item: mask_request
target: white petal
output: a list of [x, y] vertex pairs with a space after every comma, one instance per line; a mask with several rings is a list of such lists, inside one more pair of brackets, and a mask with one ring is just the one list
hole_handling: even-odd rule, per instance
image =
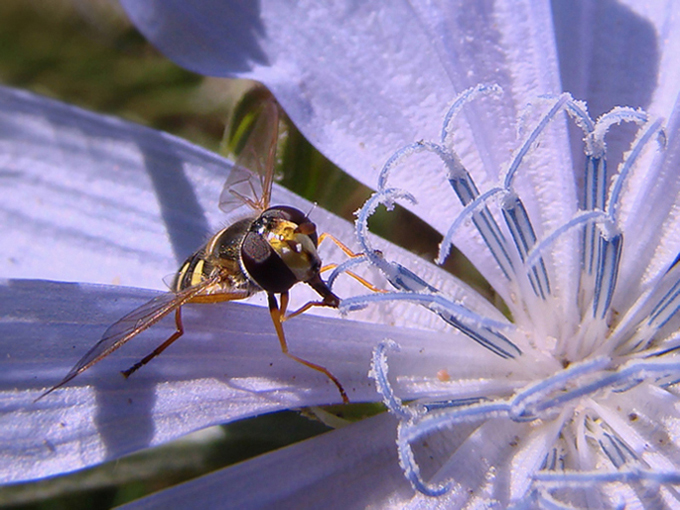
[[[27, 480], [78, 469], [175, 438], [199, 428], [280, 409], [340, 402], [339, 392], [326, 377], [283, 356], [266, 309], [235, 303], [220, 305], [192, 305], [184, 308], [185, 336], [127, 380], [118, 375], [156, 347], [175, 330], [172, 319], [161, 322], [66, 385], [34, 403], [34, 399], [61, 379], [112, 322], [156, 294], [149, 291], [117, 287], [21, 280], [9, 280], [0, 287], [0, 308], [5, 318], [0, 323], [0, 393], [0, 478], [3, 482]], [[394, 357], [395, 373], [413, 375], [395, 381], [395, 388], [401, 395], [417, 398], [428, 394], [432, 389], [417, 382], [426, 375], [433, 379], [441, 368], [465, 367], [462, 373], [474, 379], [492, 368], [509, 371], [514, 367], [462, 336], [379, 326], [367, 323], [303, 315], [284, 324], [291, 352], [328, 368], [339, 379], [353, 402], [377, 400], [374, 383], [367, 377], [372, 348], [387, 336], [402, 345], [402, 352]]]
[[[460, 430], [467, 427], [469, 436], [456, 448], [434, 479], [436, 481], [452, 481], [451, 490], [437, 499], [438, 508], [467, 508], [483, 508], [499, 504], [507, 504], [510, 495], [506, 492], [511, 488], [513, 469], [510, 463], [519, 445], [530, 432], [528, 425], [501, 419], [487, 421], [470, 430], [470, 425], [459, 426]], [[406, 508], [413, 509], [419, 508], [430, 498], [419, 493]], [[469, 459], [476, 459], [471, 463]]]
[[[626, 0], [619, 2], [581, 3], [553, 3], [555, 27], [563, 89], [586, 101], [594, 118], [617, 106], [627, 106], [644, 109], [654, 116], [667, 117], [674, 106], [680, 87], [680, 68], [677, 64], [677, 56], [680, 45], [680, 13], [672, 0]], [[611, 169], [615, 170], [632, 139], [635, 127], [614, 128], [607, 138], [608, 158]], [[581, 167], [580, 133], [572, 132], [576, 168]]]
[[[177, 63], [206, 74], [251, 77], [266, 83], [307, 138], [334, 162], [369, 186], [375, 186], [377, 172], [390, 154], [405, 145], [421, 139], [437, 141], [445, 108], [459, 92], [480, 83], [498, 83], [506, 91], [500, 99], [482, 99], [466, 108], [456, 129], [456, 148], [482, 188], [494, 184], [518, 144], [515, 121], [526, 105], [541, 94], [557, 94], [560, 89], [549, 5], [545, 2], [525, 2], [487, 7], [465, 2], [444, 5], [394, 2], [389, 7], [371, 3], [325, 6], [303, 2], [292, 5], [274, 1], [262, 2], [256, 7], [207, 0], [187, 6], [184, 2], [123, 2], [131, 18], [149, 39]], [[540, 148], [527, 162], [529, 182], [517, 182], [537, 224], [560, 225], [570, 216], [576, 204], [563, 205], [573, 186], [564, 125], [560, 125], [543, 135]], [[461, 207], [444, 178], [440, 164], [424, 172], [423, 163], [409, 166], [394, 182], [414, 193], [421, 200], [413, 211], [444, 233]], [[488, 251], [480, 247], [481, 239], [462, 228], [456, 243], [506, 298], [510, 297], [499, 269]], [[550, 172], [535, 175], [530, 171], [548, 166]]]
[[618, 2], [596, 3], [553, 3], [555, 27], [557, 37], [563, 88], [577, 97], [588, 101], [591, 112], [594, 116], [598, 116], [616, 106], [642, 107], [655, 115], [668, 115], [680, 87], [680, 69], [677, 65], [677, 55], [680, 38], [677, 27], [680, 22], [680, 13], [672, 0], [625, 0]]
[[392, 417], [383, 414], [222, 470], [153, 495], [123, 507], [127, 510], [161, 508], [218, 508], [228, 501], [231, 508], [290, 508], [303, 509], [324, 508], [331, 509], [362, 508], [401, 508], [413, 496], [413, 490], [405, 479], [399, 467], [395, 448], [396, 424]]
[[[3, 199], [0, 205], [0, 275], [13, 278], [36, 278], [97, 283], [113, 283], [164, 290], [163, 278], [174, 273], [185, 258], [205, 242], [208, 236], [223, 226], [227, 217], [217, 209], [218, 198], [231, 166], [228, 160], [164, 133], [11, 89], [0, 88], [0, 165]], [[465, 297], [466, 305], [481, 313], [494, 315], [493, 308], [467, 286], [453, 281], [450, 275], [390, 244], [376, 240], [375, 246], [457, 300]], [[356, 250], [354, 226], [275, 185], [273, 201], [312, 211], [312, 217], [321, 231], [330, 232]], [[392, 324], [443, 328], [443, 324], [434, 314], [414, 306], [406, 311], [374, 307], [352, 317]], [[336, 292], [341, 296], [367, 292], [348, 278], [339, 278]], [[347, 257], [330, 242], [320, 248], [325, 261], [340, 263]], [[314, 293], [298, 285], [293, 293], [295, 306], [314, 298]], [[365, 276], [377, 286], [385, 282], [375, 270]]]
[[666, 127], [667, 144], [663, 149], [653, 140], [639, 161], [627, 184], [626, 190], [622, 197], [622, 217], [625, 246], [620, 269], [620, 278], [614, 303], [615, 308], [624, 309], [631, 304], [631, 300], [663, 276], [680, 252], [680, 238], [677, 234], [680, 224], [680, 175], [678, 168], [680, 157], [680, 95], [678, 95], [676, 106], [670, 114]]
[[[621, 2], [582, 4], [553, 3], [555, 24], [563, 86], [576, 97], [587, 101], [592, 115], [597, 116], [616, 106], [642, 107], [653, 117], [668, 118], [668, 149], [660, 155], [655, 142], [640, 158], [636, 171], [630, 177], [622, 199], [621, 212], [624, 228], [625, 246], [614, 308], [623, 309], [630, 304], [630, 297], [640, 293], [640, 279], [653, 279], [666, 270], [680, 249], [676, 236], [669, 234], [677, 231], [677, 208], [679, 187], [675, 159], [678, 118], [677, 107], [680, 90], [680, 67], [676, 64], [680, 44], [680, 13], [675, 2], [665, 0], [651, 1], [626, 0]], [[609, 169], [613, 174], [634, 137], [635, 126], [613, 127], [607, 139]], [[576, 169], [581, 165], [580, 133], [576, 133], [573, 140]], [[661, 232], [667, 232], [662, 238], [657, 235]]]
[[23, 277], [124, 284], [163, 290], [162, 277], [176, 270], [177, 263], [203, 243], [211, 228], [211, 220], [206, 215], [205, 192], [213, 190], [211, 184], [224, 177], [230, 165], [227, 161], [178, 139], [150, 129], [95, 114], [29, 94], [2, 88], [0, 92], [0, 164], [3, 174], [3, 198], [0, 208], [3, 241], [0, 274], [6, 277]]

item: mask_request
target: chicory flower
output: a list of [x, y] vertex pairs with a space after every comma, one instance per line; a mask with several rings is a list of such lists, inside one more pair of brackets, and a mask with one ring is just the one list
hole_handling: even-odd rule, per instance
[[[400, 293], [346, 299], [345, 307], [364, 307], [380, 325], [303, 317], [290, 322], [290, 336], [302, 339], [345, 385], [352, 400], [384, 400], [400, 423], [385, 414], [156, 495], [147, 503], [210, 507], [220, 501], [267, 505], [362, 507], [566, 506], [615, 507], [624, 503], [674, 504], [678, 482], [675, 337], [678, 185], [677, 163], [678, 15], [672, 3], [583, 4], [575, 7], [548, 2], [361, 5], [249, 4], [123, 1], [129, 15], [151, 41], [180, 64], [206, 74], [255, 78], [267, 85], [308, 139], [345, 170], [379, 191], [359, 216], [358, 234], [367, 256]], [[12, 304], [7, 337], [24, 357], [9, 357], [3, 383], [5, 480], [23, 480], [80, 468], [212, 423], [281, 408], [333, 402], [339, 396], [297, 367], [268, 370], [272, 352], [253, 350], [252, 335], [266, 335], [250, 309], [234, 306], [228, 321], [217, 312], [197, 309], [193, 327], [209, 354], [188, 358], [191, 346], [121, 389], [98, 373], [50, 402], [29, 408], [39, 389], [49, 385], [45, 373], [56, 373], [54, 337], [82, 341], [123, 307], [148, 295], [105, 287], [58, 285], [11, 280], [5, 287], [6, 303]], [[4, 138], [13, 150], [3, 151], [7, 175], [17, 183], [4, 211], [15, 220], [6, 275], [101, 283], [114, 279], [145, 288], [151, 265], [171, 273], [172, 254], [158, 225], [165, 224], [177, 254], [197, 231], [212, 224], [218, 177], [230, 164], [164, 136], [108, 120], [102, 124], [75, 110], [8, 93]], [[507, 305], [511, 321], [470, 288], [425, 263], [366, 237], [364, 223], [376, 202], [413, 196], [412, 210], [445, 235], [442, 258], [450, 240], [471, 259]], [[227, 327], [238, 373], [215, 360]], [[377, 309], [369, 300], [403, 299], [427, 305]], [[502, 92], [467, 100], [460, 94], [482, 83]], [[638, 134], [618, 130], [612, 125], [625, 120], [642, 126]], [[320, 227], [350, 233], [350, 228], [323, 218]], [[190, 207], [187, 215], [172, 207], [179, 195]], [[21, 151], [20, 132], [30, 133], [33, 144]], [[570, 131], [561, 112], [570, 113], [579, 125]], [[133, 243], [125, 232], [149, 229]], [[35, 336], [45, 340], [39, 349], [26, 342]], [[456, 96], [453, 120], [445, 114]], [[366, 378], [373, 350], [372, 379]]]

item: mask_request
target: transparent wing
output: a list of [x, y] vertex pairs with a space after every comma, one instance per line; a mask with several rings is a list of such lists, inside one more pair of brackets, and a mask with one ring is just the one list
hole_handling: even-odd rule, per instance
[[245, 145], [238, 156], [235, 165], [226, 181], [220, 196], [219, 205], [220, 209], [228, 213], [245, 204], [258, 212], [264, 211], [270, 204], [278, 138], [279, 116], [279, 108], [273, 99], [264, 102]]
[[229, 213], [242, 206], [247, 205], [258, 212], [264, 209], [260, 206], [260, 200], [263, 195], [263, 183], [259, 175], [254, 173], [245, 167], [239, 166], [234, 166], [231, 171], [221, 193], [219, 201], [219, 208], [224, 212]]
[[59, 383], [44, 393], [40, 398], [62, 386], [143, 331], [149, 328], [167, 315], [186, 303], [205, 289], [219, 280], [218, 276], [204, 280], [198, 284], [177, 293], [171, 292], [165, 293], [154, 298], [125, 316], [109, 327], [104, 333], [100, 341], [96, 344], [85, 354]]

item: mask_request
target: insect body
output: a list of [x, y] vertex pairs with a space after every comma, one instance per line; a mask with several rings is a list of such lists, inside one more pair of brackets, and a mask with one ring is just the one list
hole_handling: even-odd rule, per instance
[[[282, 325], [283, 321], [315, 306], [339, 307], [339, 299], [320, 278], [321, 260], [317, 252], [318, 239], [315, 225], [301, 210], [288, 206], [269, 206], [272, 185], [275, 150], [278, 137], [278, 108], [273, 102], [266, 104], [244, 150], [247, 157], [255, 153], [255, 146], [264, 132], [267, 144], [266, 160], [263, 166], [257, 159], [258, 175], [239, 165], [233, 167], [220, 198], [220, 206], [225, 212], [245, 203], [258, 215], [237, 221], [214, 235], [207, 244], [188, 258], [175, 276], [170, 292], [156, 297], [124, 317], [107, 329], [102, 338], [71, 370], [62, 381], [47, 391], [43, 396], [65, 384], [119, 347], [169, 314], [175, 312], [176, 332], [148, 355], [123, 373], [127, 377], [159, 354], [184, 333], [181, 316], [181, 307], [188, 303], [213, 303], [247, 298], [257, 292], [267, 292], [270, 313], [284, 354], [297, 361], [326, 375], [337, 387], [345, 403], [349, 401], [340, 382], [325, 368], [289, 353]], [[321, 297], [321, 301], [312, 301], [293, 313], [286, 315], [289, 289], [298, 282], [308, 283]], [[280, 306], [275, 295], [280, 294]]]

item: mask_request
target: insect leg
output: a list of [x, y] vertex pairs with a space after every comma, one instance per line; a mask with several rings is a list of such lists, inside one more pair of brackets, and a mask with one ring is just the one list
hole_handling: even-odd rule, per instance
[[[326, 239], [328, 239], [338, 246], [348, 257], [355, 258], [363, 256], [363, 253], [355, 253], [348, 247], [333, 235], [325, 232], [319, 235], [318, 246]], [[374, 292], [385, 292], [384, 290], [378, 288], [362, 277], [351, 271], [345, 271], [345, 274], [353, 278], [365, 287]], [[339, 264], [332, 263], [321, 267], [320, 272], [322, 273], [336, 268]]]
[[[342, 397], [343, 403], [350, 403], [347, 395], [342, 385], [337, 378], [333, 375], [324, 367], [308, 361], [294, 355], [289, 352], [282, 324], [285, 319], [278, 304], [274, 294], [267, 293], [270, 314], [276, 330], [280, 343], [282, 352], [290, 358], [312, 369], [322, 373], [328, 377], [337, 387]], [[285, 292], [280, 294], [283, 307], [287, 307], [289, 293]], [[310, 306], [304, 305], [308, 308], [316, 305], [314, 304], [309, 304]], [[322, 305], [322, 303], [315, 303], [318, 305]], [[295, 315], [302, 313], [298, 311]]]
[[145, 365], [155, 357], [162, 353], [166, 348], [183, 335], [184, 331], [181, 316], [181, 307], [178, 307], [175, 312], [175, 317], [176, 331], [166, 340], [149, 354], [128, 369], [121, 372], [125, 378], [128, 378], [131, 374], [135, 372], [140, 368]]
[[[377, 287], [362, 277], [351, 271], [344, 271], [344, 275], [345, 274], [353, 278], [358, 282], [368, 289], [373, 292], [379, 292], [384, 293], [386, 291]], [[339, 265], [335, 263], [331, 263], [322, 267], [319, 272], [322, 273], [336, 268]]]
[[295, 311], [286, 315], [281, 314], [281, 322], [284, 322], [297, 316], [314, 307], [319, 306], [319, 307], [324, 306], [331, 306], [326, 303], [319, 301], [310, 301]]
[[337, 238], [331, 234], [326, 232], [322, 232], [319, 237], [317, 245], [319, 245], [326, 239], [328, 239], [338, 246], [348, 257], [353, 258], [363, 255], [360, 253], [356, 253], [354, 252]]

